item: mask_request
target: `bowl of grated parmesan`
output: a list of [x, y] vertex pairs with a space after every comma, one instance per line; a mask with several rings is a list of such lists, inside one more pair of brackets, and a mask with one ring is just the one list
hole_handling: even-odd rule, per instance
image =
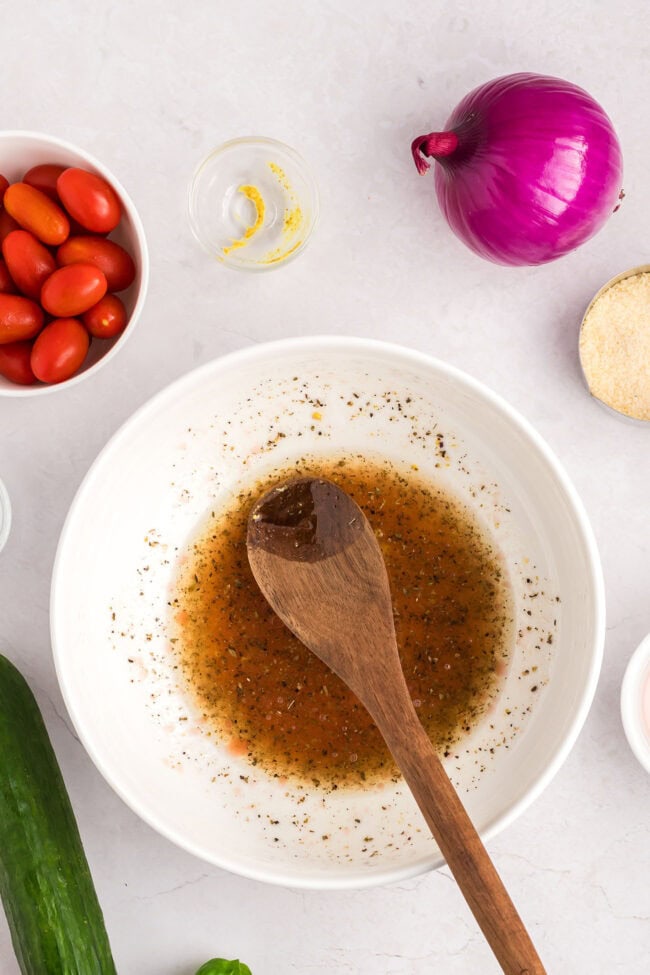
[[617, 275], [604, 285], [593, 298], [583, 318], [580, 329], [579, 348], [580, 363], [587, 386], [595, 399], [619, 415], [635, 421], [650, 421], [650, 265], [643, 265]]

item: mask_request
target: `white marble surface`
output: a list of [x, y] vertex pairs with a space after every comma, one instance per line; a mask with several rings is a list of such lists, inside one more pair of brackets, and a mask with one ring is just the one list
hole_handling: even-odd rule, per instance
[[[140, 326], [123, 351], [94, 381], [37, 401], [0, 399], [0, 473], [13, 499], [13, 534], [0, 558], [0, 649], [18, 664], [34, 687], [70, 789], [121, 975], [190, 975], [210, 955], [241, 956], [256, 975], [348, 973], [352, 975], [485, 975], [498, 970], [446, 870], [397, 886], [352, 893], [311, 893], [271, 888], [221, 872], [181, 852], [138, 820], [107, 787], [70, 729], [54, 674], [48, 634], [49, 579], [58, 536], [70, 499], [99, 448], [138, 405], [182, 372], [233, 349], [278, 337], [329, 332], [395, 340], [442, 357], [489, 384], [529, 418], [563, 461], [585, 502], [601, 549], [608, 597], [608, 628], [603, 671], [594, 706], [572, 754], [545, 794], [515, 823], [490, 844], [490, 850], [553, 974], [615, 975], [647, 972], [650, 946], [650, 779], [631, 755], [622, 732], [617, 699], [629, 653], [650, 628], [648, 518], [650, 431], [613, 419], [588, 398], [580, 382], [576, 353], [577, 324], [590, 295], [614, 273], [648, 260], [650, 11], [644, 2], [471, 2], [332, 0], [324, 4], [205, 1], [181, 5], [144, 2], [89, 4], [24, 2], [4, 11], [2, 27], [2, 125], [46, 131], [82, 145], [114, 170], [137, 202], [148, 233], [152, 263], [150, 295]], [[481, 81], [515, 70], [535, 70], [568, 77], [592, 91], [616, 121], [626, 160], [625, 205], [595, 240], [553, 266], [513, 271], [478, 260], [451, 236], [437, 211], [429, 181], [417, 178], [408, 149], [413, 136], [440, 125], [463, 94]], [[293, 144], [311, 161], [322, 191], [322, 221], [313, 243], [295, 263], [268, 275], [245, 275], [217, 267], [197, 248], [184, 216], [188, 178], [199, 159], [216, 143], [245, 134], [266, 134]], [[0, 972], [18, 973], [5, 923], [0, 919]]]

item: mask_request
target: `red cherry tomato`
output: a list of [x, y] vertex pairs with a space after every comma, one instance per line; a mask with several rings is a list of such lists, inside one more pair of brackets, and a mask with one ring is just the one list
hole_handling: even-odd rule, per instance
[[65, 318], [83, 313], [99, 301], [107, 291], [107, 283], [105, 275], [100, 269], [89, 263], [79, 263], [65, 266], [54, 271], [44, 283], [41, 290], [41, 304], [45, 310], [56, 317]]
[[31, 353], [31, 367], [36, 377], [46, 383], [58, 383], [67, 380], [80, 368], [86, 356], [90, 342], [90, 338], [84, 326], [75, 317], [56, 318], [48, 324], [37, 337]]
[[59, 203], [59, 199], [56, 184], [59, 175], [65, 170], [65, 166], [54, 164], [41, 164], [31, 168], [23, 177], [23, 182], [41, 191], [57, 203]]
[[48, 245], [58, 246], [68, 237], [70, 228], [68, 217], [61, 208], [43, 192], [25, 183], [14, 183], [9, 186], [4, 195], [3, 204], [7, 212], [25, 229], [33, 233], [39, 240]]
[[37, 381], [30, 364], [31, 354], [33, 343], [29, 341], [18, 341], [0, 345], [0, 374], [11, 381], [21, 385], [32, 385]]
[[20, 229], [20, 225], [10, 216], [4, 208], [0, 207], [0, 246], [6, 236], [11, 232], [17, 229]]
[[6, 177], [0, 174], [0, 204], [2, 204], [3, 196], [5, 191], [10, 184]]
[[0, 259], [0, 293], [11, 294], [17, 293], [17, 289], [15, 284], [4, 261]]
[[69, 168], [60, 175], [57, 181], [57, 191], [66, 211], [82, 226], [95, 233], [107, 233], [114, 229], [119, 222], [121, 214], [121, 206], [118, 196], [108, 182], [101, 177], [79, 168]]
[[41, 307], [33, 301], [23, 296], [8, 294], [0, 294], [0, 344], [33, 338], [42, 328], [44, 321], [44, 316]]
[[102, 270], [106, 277], [109, 291], [120, 291], [130, 286], [135, 278], [135, 266], [133, 260], [126, 250], [114, 241], [100, 237], [91, 236], [70, 237], [57, 249], [57, 259], [60, 265], [67, 265], [82, 262], [90, 263]]
[[2, 253], [6, 262], [9, 272], [20, 292], [26, 296], [35, 300], [39, 300], [42, 286], [45, 280], [56, 270], [56, 262], [51, 252], [30, 233], [24, 230], [17, 230], [7, 235], [2, 244]]
[[95, 305], [83, 314], [82, 320], [90, 335], [97, 338], [112, 338], [124, 332], [127, 322], [127, 314], [123, 302], [116, 296], [112, 294], [107, 294]]

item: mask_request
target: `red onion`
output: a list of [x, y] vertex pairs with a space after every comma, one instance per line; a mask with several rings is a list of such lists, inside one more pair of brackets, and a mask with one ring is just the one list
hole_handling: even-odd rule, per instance
[[462, 100], [448, 120], [445, 131], [418, 137], [412, 144], [413, 158], [420, 174], [430, 167], [424, 156], [436, 159], [435, 186], [440, 207], [454, 233], [480, 256], [505, 265], [536, 265], [551, 261], [580, 246], [600, 229], [622, 199], [622, 154], [611, 121], [596, 101], [581, 88], [560, 79], [527, 73], [503, 76], [475, 89]]

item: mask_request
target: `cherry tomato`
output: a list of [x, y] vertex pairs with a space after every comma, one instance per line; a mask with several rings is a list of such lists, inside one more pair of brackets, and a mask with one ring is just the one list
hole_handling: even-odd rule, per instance
[[109, 291], [120, 291], [130, 286], [135, 278], [135, 266], [133, 260], [126, 250], [114, 241], [100, 237], [91, 236], [71, 237], [57, 249], [57, 259], [60, 265], [67, 265], [80, 262], [90, 263], [102, 270], [106, 277]]
[[3, 196], [5, 191], [8, 187], [10, 185], [8, 180], [0, 173], [0, 204], [2, 204]]
[[11, 381], [21, 385], [31, 385], [37, 381], [30, 364], [31, 355], [33, 343], [29, 341], [18, 341], [0, 345], [0, 374]]
[[97, 338], [112, 338], [124, 332], [127, 322], [127, 313], [123, 303], [115, 294], [106, 294], [99, 302], [83, 314], [82, 320], [90, 335]]
[[24, 230], [17, 230], [7, 235], [2, 244], [2, 252], [10, 274], [21, 293], [35, 300], [39, 300], [42, 286], [45, 280], [56, 270], [56, 262], [52, 253], [30, 233]]
[[68, 237], [70, 228], [68, 217], [61, 208], [43, 192], [25, 183], [14, 183], [5, 191], [3, 202], [5, 209], [23, 228], [30, 231], [43, 243], [53, 246], [58, 246]]
[[90, 338], [87, 331], [78, 319], [71, 317], [54, 318], [41, 332], [34, 343], [31, 355], [31, 367], [36, 377], [46, 383], [58, 383], [69, 379], [81, 366], [87, 354], [90, 342]]
[[4, 261], [0, 259], [0, 293], [11, 294], [17, 293], [17, 289], [15, 284]]
[[66, 167], [55, 164], [42, 164], [32, 167], [23, 177], [23, 182], [41, 191], [57, 203], [59, 203], [59, 199], [56, 184], [59, 175], [64, 171]]
[[79, 168], [69, 168], [60, 175], [57, 181], [57, 192], [67, 212], [86, 229], [98, 233], [107, 233], [114, 229], [119, 222], [121, 214], [121, 206], [118, 196], [108, 182], [101, 177]]
[[20, 225], [10, 216], [4, 208], [0, 207], [0, 246], [6, 236], [11, 232], [17, 229], [20, 229]]
[[78, 263], [62, 267], [54, 271], [44, 283], [41, 290], [41, 304], [45, 310], [56, 317], [65, 318], [83, 313], [99, 301], [107, 291], [107, 283], [105, 275], [100, 269], [89, 263]]
[[43, 311], [40, 306], [28, 298], [22, 296], [9, 294], [0, 294], [0, 344], [33, 338], [42, 328], [44, 321]]

